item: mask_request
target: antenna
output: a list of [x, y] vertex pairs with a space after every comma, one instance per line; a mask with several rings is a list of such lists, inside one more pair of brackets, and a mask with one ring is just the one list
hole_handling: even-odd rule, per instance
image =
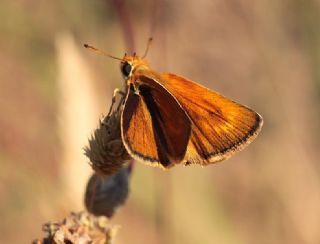
[[87, 44], [84, 44], [84, 47], [94, 52], [95, 52], [100, 55], [104, 56], [108, 56], [108, 57], [122, 61], [124, 59], [116, 57], [109, 54], [104, 51], [103, 51], [92, 46]]
[[143, 58], [145, 58], [149, 50], [149, 48], [153, 40], [153, 39], [151, 36], [148, 40], [147, 46], [144, 54], [142, 57]]

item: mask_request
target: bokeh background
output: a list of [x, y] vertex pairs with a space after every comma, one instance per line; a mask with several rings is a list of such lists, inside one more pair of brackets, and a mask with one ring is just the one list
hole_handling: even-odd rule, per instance
[[320, 0], [262, 0], [258, 1], [240, 0], [176, 0], [168, 1], [114, 0], [68, 1], [2, 0], [0, 10], [0, 243], [25, 243], [42, 236], [41, 225], [46, 222], [60, 220], [70, 212], [83, 209], [83, 194], [86, 182], [92, 171], [83, 153], [83, 148], [102, 115], [106, 114], [114, 88], [124, 86], [117, 61], [96, 55], [83, 48], [83, 43], [89, 43], [121, 58], [125, 51], [143, 53], [148, 37], [153, 36], [154, 40], [147, 58], [157, 71], [168, 71], [185, 76], [253, 108], [263, 116], [265, 121], [261, 135], [247, 149], [225, 162], [205, 167], [193, 166], [188, 167], [178, 166], [169, 171], [164, 171], [137, 163], [131, 176], [130, 195], [125, 205], [117, 211], [111, 222], [120, 226], [115, 243], [171, 243], [175, 244], [214, 243], [234, 244], [249, 243], [320, 243], [320, 197], [319, 134], [320, 64]]

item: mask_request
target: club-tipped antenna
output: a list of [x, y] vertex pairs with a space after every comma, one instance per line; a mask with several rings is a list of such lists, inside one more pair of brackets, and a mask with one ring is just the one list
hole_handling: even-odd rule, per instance
[[144, 54], [142, 57], [143, 58], [145, 58], [149, 50], [149, 48], [152, 42], [153, 38], [151, 36], [148, 40], [147, 46]]
[[84, 47], [90, 50], [95, 52], [100, 55], [104, 56], [108, 56], [108, 57], [122, 61], [124, 59], [116, 57], [109, 54], [102, 50], [96, 48], [90, 45], [86, 44], [84, 44]]

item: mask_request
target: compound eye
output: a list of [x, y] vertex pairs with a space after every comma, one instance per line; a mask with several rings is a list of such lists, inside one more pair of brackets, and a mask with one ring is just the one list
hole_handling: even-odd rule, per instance
[[132, 67], [128, 62], [126, 62], [122, 65], [121, 70], [122, 74], [126, 77], [128, 77], [130, 74]]

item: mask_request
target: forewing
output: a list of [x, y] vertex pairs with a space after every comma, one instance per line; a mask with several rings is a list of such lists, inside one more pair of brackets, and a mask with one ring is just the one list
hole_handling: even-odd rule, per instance
[[122, 136], [124, 144], [131, 155], [136, 158], [145, 160], [149, 162], [159, 162], [159, 159], [155, 140], [155, 136], [153, 132], [152, 121], [146, 105], [141, 97], [133, 92], [129, 90], [126, 100], [124, 108], [122, 114], [121, 124], [122, 128]]
[[184, 159], [191, 132], [191, 124], [188, 117], [175, 98], [167, 92], [165, 88], [150, 78], [143, 76], [137, 76], [136, 81], [137, 91], [131, 84], [122, 114], [122, 137], [125, 145], [130, 154], [135, 158], [141, 161], [155, 165], [159, 165], [166, 168], [180, 162]]
[[263, 123], [262, 117], [254, 111], [229, 99], [194, 82], [172, 74], [163, 74], [161, 77], [161, 83], [179, 102], [190, 118], [192, 126], [191, 138], [189, 142], [185, 159], [186, 163], [190, 163], [207, 164], [217, 162], [228, 158], [238, 151], [242, 149], [252, 141], [257, 135], [260, 130]]

